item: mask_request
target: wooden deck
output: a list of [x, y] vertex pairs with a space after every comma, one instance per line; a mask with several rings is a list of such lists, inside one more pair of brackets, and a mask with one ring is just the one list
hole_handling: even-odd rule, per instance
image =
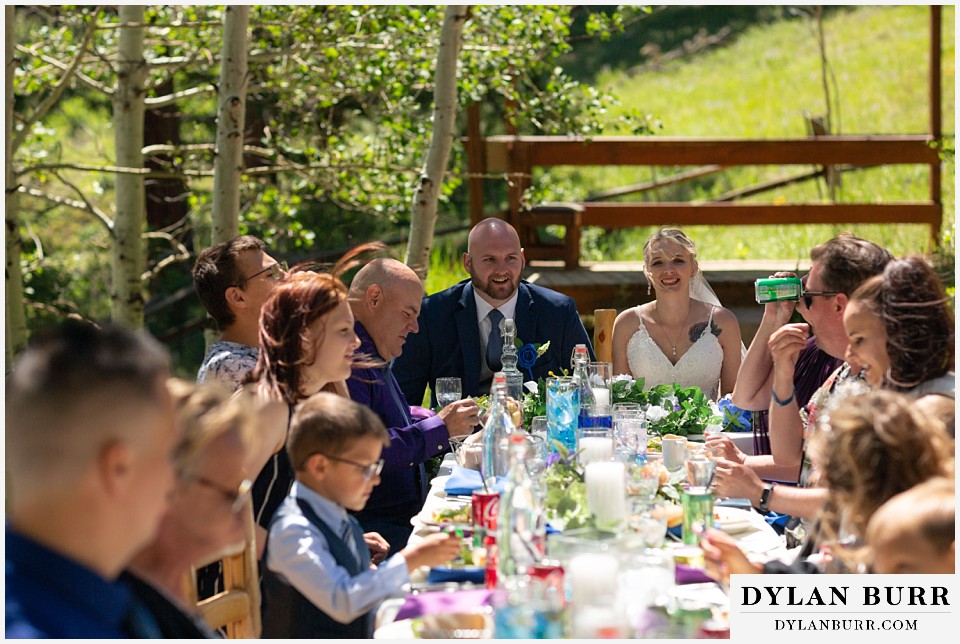
[[[600, 308], [613, 308], [619, 311], [652, 300], [654, 295], [647, 295], [647, 285], [642, 262], [583, 262], [578, 269], [564, 270], [563, 261], [534, 261], [527, 264], [523, 277], [531, 282], [564, 293], [574, 299], [588, 329], [592, 333], [593, 310]], [[762, 317], [762, 307], [755, 302], [753, 284], [756, 279], [766, 277], [778, 271], [795, 271], [802, 275], [809, 269], [809, 258], [798, 262], [794, 260], [732, 260], [702, 261], [700, 265], [705, 277], [724, 305], [733, 311], [739, 320], [744, 341], [748, 346]]]

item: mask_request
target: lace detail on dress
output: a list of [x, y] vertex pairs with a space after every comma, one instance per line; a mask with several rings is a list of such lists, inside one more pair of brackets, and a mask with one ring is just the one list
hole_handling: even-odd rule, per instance
[[723, 350], [717, 337], [711, 332], [712, 318], [716, 307], [712, 307], [706, 327], [699, 337], [674, 366], [650, 336], [636, 306], [636, 313], [639, 325], [637, 330], [627, 343], [627, 360], [633, 379], [644, 378], [646, 388], [662, 384], [677, 383], [684, 387], [698, 386], [707, 397], [714, 401], [718, 398], [720, 376], [723, 360]]

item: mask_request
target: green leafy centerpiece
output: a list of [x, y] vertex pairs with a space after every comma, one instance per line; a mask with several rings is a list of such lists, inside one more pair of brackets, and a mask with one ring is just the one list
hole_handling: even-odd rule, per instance
[[[576, 460], [577, 452], [570, 452], [561, 442], [554, 442], [558, 454], [552, 454], [548, 460], [548, 466], [544, 474], [547, 488], [545, 503], [547, 518], [551, 525], [558, 530], [563, 531], [585, 528], [596, 528], [595, 520], [587, 507], [585, 482], [583, 469]], [[684, 472], [680, 471], [670, 474], [661, 464], [655, 465], [651, 463], [642, 467], [661, 467], [659, 486], [657, 495], [668, 502], [680, 502], [680, 488], [685, 478]]]
[[[612, 400], [613, 404], [629, 402], [641, 404], [646, 410], [648, 436], [671, 434], [682, 436], [703, 434], [708, 424], [720, 424], [723, 418], [718, 407], [697, 386], [685, 388], [677, 384], [662, 384], [644, 390], [644, 379], [634, 380], [628, 376], [617, 376], [612, 383]], [[526, 391], [520, 404], [523, 412], [523, 427], [528, 430], [532, 417], [546, 414], [546, 386], [542, 378], [535, 383], [531, 381], [525, 383]]]

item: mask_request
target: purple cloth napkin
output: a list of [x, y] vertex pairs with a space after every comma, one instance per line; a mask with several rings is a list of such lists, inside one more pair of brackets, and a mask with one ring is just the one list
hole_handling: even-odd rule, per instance
[[701, 569], [692, 568], [686, 565], [677, 563], [675, 567], [675, 584], [680, 585], [714, 582], [714, 580], [706, 575]]
[[397, 621], [429, 614], [444, 614], [462, 612], [467, 612], [476, 608], [490, 605], [492, 591], [487, 589], [473, 589], [448, 592], [443, 591], [424, 593], [408, 596], [395, 617]]

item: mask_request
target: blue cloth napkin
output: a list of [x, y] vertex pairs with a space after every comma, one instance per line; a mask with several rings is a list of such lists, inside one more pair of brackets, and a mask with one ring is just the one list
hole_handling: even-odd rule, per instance
[[458, 583], [468, 582], [479, 584], [483, 584], [485, 580], [485, 569], [477, 567], [451, 568], [447, 567], [434, 567], [429, 570], [427, 581], [429, 583], [460, 582]]
[[770, 510], [764, 517], [765, 521], [776, 531], [778, 535], [782, 535], [788, 523], [791, 519], [791, 515], [777, 513]]
[[[470, 495], [472, 492], [483, 489], [483, 485], [480, 472], [453, 465], [451, 474], [444, 484], [444, 490], [447, 495]], [[504, 481], [499, 479], [494, 487], [494, 491], [502, 492]]]

